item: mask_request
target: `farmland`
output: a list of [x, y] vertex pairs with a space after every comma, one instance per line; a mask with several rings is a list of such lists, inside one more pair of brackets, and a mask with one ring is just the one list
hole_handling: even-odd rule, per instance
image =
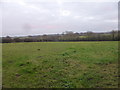
[[42, 42], [12, 43], [6, 43], [2, 44], [2, 50], [3, 74], [3, 80], [2, 85], [3, 83], [3, 88], [117, 88], [118, 86], [118, 42], [116, 41], [107, 41], [95, 42], [97, 41], [91, 42], [86, 42]]

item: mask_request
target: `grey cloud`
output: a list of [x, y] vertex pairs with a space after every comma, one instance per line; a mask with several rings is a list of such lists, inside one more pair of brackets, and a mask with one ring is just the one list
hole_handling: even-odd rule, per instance
[[[64, 31], [69, 30], [77, 32], [86, 31], [90, 30], [93, 31], [97, 32], [104, 31], [109, 31], [115, 29], [117, 29], [117, 24], [116, 20], [118, 19], [118, 9], [117, 2], [104, 2], [100, 3], [96, 2], [67, 2], [63, 3], [47, 2], [10, 2], [6, 2], [2, 3], [3, 7], [2, 6], [3, 12], [3, 36], [10, 35], [15, 36], [13, 35], [18, 35], [41, 34], [48, 33], [46, 34], [53, 33], [61, 33]], [[29, 26], [28, 29], [26, 29], [24, 28], [26, 24]]]

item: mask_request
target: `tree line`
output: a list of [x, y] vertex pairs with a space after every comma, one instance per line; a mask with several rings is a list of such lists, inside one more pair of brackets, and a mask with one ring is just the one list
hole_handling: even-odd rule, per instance
[[113, 31], [109, 32], [101, 33], [97, 33], [90, 31], [89, 31], [82, 33], [75, 33], [71, 31], [66, 31], [61, 34], [47, 35], [40, 35], [34, 36], [18, 37], [9, 37], [11, 36], [2, 37], [2, 43], [6, 43], [21, 42], [48, 42], [52, 41], [50, 42], [66, 41], [119, 41], [120, 35], [119, 36], [120, 31], [111, 30]]

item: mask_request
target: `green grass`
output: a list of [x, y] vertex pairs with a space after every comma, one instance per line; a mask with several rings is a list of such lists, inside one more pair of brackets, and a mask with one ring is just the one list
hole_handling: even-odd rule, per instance
[[87, 38], [87, 36], [79, 36], [79, 38]]
[[118, 42], [114, 41], [113, 43], [112, 41], [108, 42], [104, 41], [106, 42], [43, 42], [23, 43], [9, 43], [3, 44], [2, 58], [3, 66], [3, 87], [6, 88], [117, 88], [118, 86]]

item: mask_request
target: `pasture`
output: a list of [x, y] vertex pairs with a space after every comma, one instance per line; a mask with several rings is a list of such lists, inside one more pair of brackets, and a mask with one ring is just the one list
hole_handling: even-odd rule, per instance
[[3, 80], [2, 85], [3, 83], [3, 88], [117, 88], [118, 86], [118, 42], [116, 41], [104, 41], [98, 42], [94, 41], [96, 42], [40, 42], [20, 43], [6, 43], [2, 44], [2, 62]]

